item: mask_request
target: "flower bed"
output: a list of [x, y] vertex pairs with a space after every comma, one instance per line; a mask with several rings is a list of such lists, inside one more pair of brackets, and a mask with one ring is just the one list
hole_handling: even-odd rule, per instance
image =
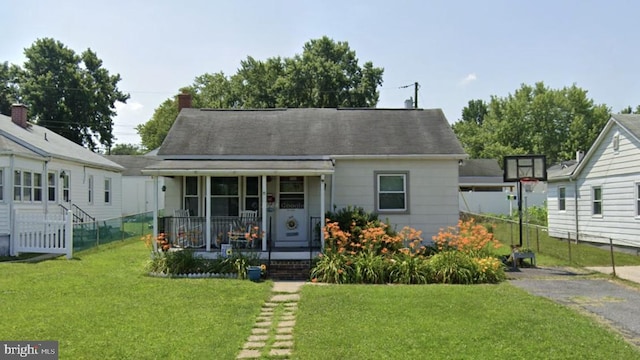
[[343, 230], [338, 223], [328, 219], [325, 228], [325, 251], [317, 259], [311, 274], [313, 282], [346, 283], [366, 283], [379, 284], [388, 283], [411, 284], [443, 283], [458, 284], [495, 283], [505, 280], [504, 265], [491, 251], [500, 245], [483, 225], [475, 224], [472, 220], [464, 222], [460, 221], [457, 226], [442, 230], [433, 238], [434, 246], [427, 246], [423, 244], [420, 231], [407, 227], [396, 233], [390, 230], [390, 226], [376, 219], [359, 224], [356, 218], [352, 221], [348, 231]]

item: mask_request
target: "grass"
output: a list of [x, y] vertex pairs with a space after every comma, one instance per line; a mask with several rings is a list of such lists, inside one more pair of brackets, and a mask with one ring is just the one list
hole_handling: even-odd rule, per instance
[[[540, 231], [536, 232], [532, 226], [529, 230], [529, 246], [536, 254], [536, 260], [539, 265], [550, 266], [578, 266], [582, 267], [593, 266], [611, 266], [611, 255], [609, 250], [596, 247], [586, 243], [578, 243], [572, 242], [568, 244], [567, 240], [561, 240], [551, 237], [545, 232]], [[512, 230], [511, 225], [504, 223], [498, 224], [494, 233], [496, 237], [504, 246], [498, 250], [498, 253], [506, 255], [510, 253], [510, 246], [512, 242], [516, 244], [519, 242], [519, 237], [518, 224], [514, 225]], [[636, 265], [640, 265], [640, 256], [630, 254], [621, 252], [614, 252], [615, 266]], [[526, 234], [527, 229], [525, 226], [523, 236], [523, 242], [526, 246], [527, 235]], [[568, 251], [570, 246], [571, 252]]]
[[545, 299], [533, 296], [506, 283], [498, 285], [455, 286], [441, 285], [417, 286], [374, 286], [368, 285], [312, 286], [303, 287], [294, 334], [294, 359], [493, 359], [512, 358], [553, 359], [640, 359], [640, 351], [627, 343], [619, 336], [583, 315]]
[[143, 267], [150, 253], [137, 237], [126, 241], [109, 244], [96, 249], [75, 253], [73, 261], [60, 258], [39, 263], [0, 263], [0, 302], [3, 310], [0, 319], [0, 340], [59, 340], [60, 359], [202, 359], [209, 358], [232, 359], [241, 348], [248, 335], [263, 302], [268, 298], [271, 286], [269, 282], [259, 283], [226, 279], [173, 279], [153, 278], [145, 275]]

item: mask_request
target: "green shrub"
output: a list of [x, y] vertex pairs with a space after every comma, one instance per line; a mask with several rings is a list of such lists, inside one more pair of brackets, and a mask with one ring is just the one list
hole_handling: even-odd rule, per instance
[[434, 281], [439, 283], [460, 284], [469, 284], [474, 283], [474, 280], [478, 278], [477, 273], [477, 267], [472, 257], [462, 252], [453, 250], [443, 251], [431, 257], [430, 262], [431, 271], [433, 271]]
[[320, 254], [316, 264], [311, 273], [311, 277], [313, 281], [316, 281], [330, 283], [348, 283], [350, 279], [350, 268], [347, 264], [347, 260], [345, 256], [340, 253], [334, 252], [328, 252], [324, 254]]
[[421, 256], [411, 256], [410, 254], [402, 253], [396, 253], [389, 261], [389, 280], [391, 283], [410, 284], [425, 284], [433, 282], [433, 274], [428, 260]]
[[[330, 211], [326, 212], [325, 217], [333, 222], [337, 222], [340, 228], [344, 231], [348, 231], [353, 234], [354, 238], [357, 239], [361, 233], [362, 230], [368, 226], [379, 226], [382, 222], [378, 217], [377, 213], [365, 211], [362, 207], [356, 207], [348, 206], [333, 212]], [[396, 235], [389, 225], [386, 229], [387, 234], [391, 236]]]
[[358, 283], [381, 284], [388, 282], [388, 261], [382, 256], [378, 255], [373, 252], [361, 252], [351, 257], [353, 262], [351, 266], [353, 273], [353, 282]]

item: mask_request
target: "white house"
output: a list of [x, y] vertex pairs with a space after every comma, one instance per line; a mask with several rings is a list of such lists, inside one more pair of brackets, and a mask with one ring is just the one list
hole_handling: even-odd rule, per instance
[[574, 239], [577, 233], [579, 240], [608, 243], [611, 238], [615, 244], [626, 246], [640, 247], [640, 115], [627, 115], [617, 114], [612, 116], [589, 150], [584, 156], [580, 152], [577, 160], [554, 166], [548, 170], [548, 218], [549, 234], [556, 237]]
[[76, 221], [94, 221], [121, 216], [121, 175], [122, 167], [61, 136], [46, 128], [32, 124], [27, 121], [27, 108], [21, 105], [13, 105], [11, 117], [0, 115], [0, 254], [9, 254], [13, 221], [15, 213], [61, 214], [66, 210], [72, 210]]
[[154, 180], [151, 176], [142, 174], [141, 170], [146, 167], [158, 163], [160, 160], [157, 156], [145, 154], [146, 155], [109, 155], [104, 157], [122, 166], [124, 169], [122, 173], [122, 215], [126, 216], [145, 213], [150, 213], [154, 211], [155, 201], [157, 192], [158, 208], [161, 212], [164, 208], [165, 198], [163, 188], [166, 189], [166, 185], [176, 180], [171, 178], [159, 177], [157, 191], [155, 188]]
[[[355, 206], [377, 213], [400, 230], [405, 225], [423, 231], [423, 238], [430, 240], [441, 228], [455, 225], [458, 220], [458, 161], [467, 157], [441, 110], [403, 109], [295, 109], [219, 110], [189, 108], [190, 101], [180, 94], [179, 102], [183, 107], [157, 154], [163, 161], [143, 169], [141, 173], [157, 177], [172, 177], [175, 181], [166, 185], [165, 214], [170, 215], [176, 210], [188, 210], [189, 226], [181, 222], [177, 226], [190, 227], [198, 236], [189, 238], [203, 250], [214, 251], [229, 241], [229, 227], [242, 221], [245, 211], [250, 211], [252, 220], [266, 235], [253, 246], [263, 251], [284, 252], [284, 256], [295, 256], [293, 250], [298, 249], [309, 256], [310, 247], [320, 248], [319, 224], [323, 222], [325, 211]], [[182, 231], [170, 228], [177, 224], [170, 217], [159, 224], [160, 231], [179, 237]]]

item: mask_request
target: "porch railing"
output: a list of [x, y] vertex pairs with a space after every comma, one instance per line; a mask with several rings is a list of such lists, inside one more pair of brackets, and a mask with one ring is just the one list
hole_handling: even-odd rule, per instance
[[[243, 221], [240, 217], [234, 216], [217, 216], [211, 218], [211, 249], [219, 249], [224, 244], [229, 244], [237, 248], [261, 248], [261, 236], [265, 236], [261, 226], [262, 221], [260, 217], [255, 218], [251, 222]], [[171, 244], [175, 246], [189, 248], [206, 248], [206, 217], [182, 217], [170, 216], [159, 219], [159, 233], [164, 233], [165, 239]], [[248, 233], [249, 240], [246, 238]]]

